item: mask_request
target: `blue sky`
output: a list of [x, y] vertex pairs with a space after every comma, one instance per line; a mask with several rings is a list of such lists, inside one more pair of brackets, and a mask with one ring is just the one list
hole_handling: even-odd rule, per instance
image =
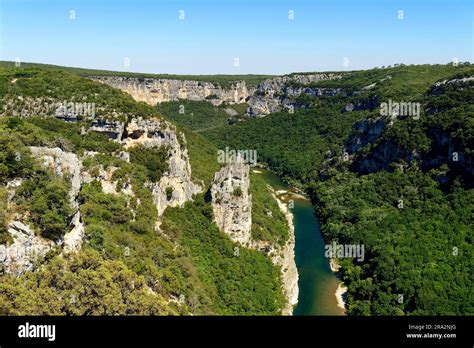
[[[16, 60], [90, 68], [157, 73], [195, 74], [236, 74], [255, 73], [280, 74], [298, 71], [312, 71], [362, 69], [402, 62], [407, 64], [447, 63], [455, 57], [462, 61], [473, 61], [473, 0], [237, 0], [135, 0], [40, 0], [0, 0], [0, 60]], [[180, 10], [184, 11], [184, 20], [179, 19]], [[70, 19], [70, 11], [75, 11], [75, 19]], [[289, 11], [294, 11], [294, 19], [289, 19]], [[349, 63], [347, 67], [342, 64], [346, 56]], [[403, 11], [403, 19], [399, 19], [399, 10]], [[234, 66], [235, 58], [239, 60], [239, 66]], [[127, 57], [130, 65], [124, 65]]]

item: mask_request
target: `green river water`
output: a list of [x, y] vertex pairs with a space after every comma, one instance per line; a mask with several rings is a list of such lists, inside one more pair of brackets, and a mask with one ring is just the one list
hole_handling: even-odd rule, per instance
[[320, 227], [311, 203], [307, 198], [300, 195], [294, 190], [276, 176], [273, 172], [267, 170], [257, 169], [266, 180], [277, 192], [278, 198], [287, 203], [290, 199], [294, 201], [294, 207], [291, 211], [294, 217], [295, 235], [295, 259], [299, 277], [299, 289], [298, 304], [294, 311], [294, 315], [344, 315], [344, 310], [337, 306], [337, 300], [335, 294], [339, 281], [335, 273], [330, 270], [329, 261], [324, 255], [325, 249], [324, 250], [325, 243], [320, 233]]

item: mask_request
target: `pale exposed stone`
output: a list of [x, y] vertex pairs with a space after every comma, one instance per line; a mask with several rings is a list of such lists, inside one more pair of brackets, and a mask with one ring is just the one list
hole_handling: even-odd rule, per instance
[[[280, 209], [286, 217], [290, 236], [286, 243], [282, 246], [277, 246], [265, 241], [256, 241], [251, 238], [252, 214], [252, 197], [249, 190], [250, 188], [249, 165], [243, 163], [242, 159], [238, 157], [237, 161], [228, 164], [215, 174], [211, 190], [211, 196], [214, 219], [218, 227], [229, 236], [231, 240], [251, 249], [259, 250], [267, 254], [273, 264], [281, 269], [284, 294], [287, 300], [286, 305], [282, 312], [285, 315], [291, 315], [294, 307], [298, 301], [298, 274], [295, 261], [295, 242], [293, 218], [286, 205], [275, 196], [274, 190], [270, 187], [273, 197], [277, 202]], [[236, 188], [240, 188], [241, 194], [240, 196], [234, 194]]]
[[170, 101], [177, 101], [181, 99], [185, 99], [197, 101], [202, 101], [207, 100], [215, 105], [219, 105], [223, 103], [244, 103], [249, 96], [249, 92], [244, 81], [237, 81], [228, 89], [223, 88], [217, 83], [200, 81], [169, 79], [141, 78], [110, 76], [90, 76], [91, 79], [101, 82], [122, 90], [130, 94], [135, 100], [145, 102], [151, 105], [155, 105], [158, 103]]
[[[244, 163], [241, 159], [228, 164], [215, 174], [211, 190], [213, 213], [214, 211], [214, 219], [219, 228], [228, 235], [234, 241], [246, 246], [250, 246], [251, 240], [251, 227], [252, 219], [251, 212], [252, 204], [251, 195], [249, 192], [250, 179], [249, 181], [249, 165]], [[240, 189], [240, 196], [234, 194]]]
[[45, 256], [55, 245], [55, 243], [40, 236], [36, 236], [34, 232], [30, 227], [19, 221], [12, 221], [8, 226], [8, 232], [12, 237], [14, 242], [10, 246], [0, 245], [0, 264], [6, 274], [10, 274], [19, 275], [29, 270], [32, 270], [37, 260]]
[[70, 180], [71, 186], [71, 190], [69, 194], [71, 205], [76, 209], [78, 209], [78, 203], [76, 199], [81, 188], [81, 179], [82, 161], [78, 158], [76, 154], [64, 151], [59, 148], [37, 147], [30, 147], [30, 150], [33, 156], [42, 159], [45, 166], [51, 168], [56, 175], [63, 176]]
[[84, 240], [85, 230], [84, 226], [81, 220], [81, 215], [79, 211], [77, 211], [72, 220], [70, 225], [73, 227], [69, 232], [64, 235], [63, 246], [63, 252], [67, 253], [70, 252], [75, 252], [81, 249], [83, 238]]
[[[123, 140], [124, 147], [128, 148], [139, 145], [147, 147], [167, 147], [168, 151], [168, 170], [163, 174], [158, 183], [153, 183], [149, 184], [158, 213], [160, 218], [166, 207], [172, 207], [181, 206], [187, 201], [192, 200], [192, 196], [202, 191], [202, 188], [191, 180], [191, 169], [188, 152], [186, 146], [186, 140], [183, 134], [177, 132], [175, 127], [163, 120], [155, 119], [132, 118], [128, 124], [126, 130], [128, 137]], [[168, 199], [166, 192], [168, 186], [173, 191], [170, 199]]]
[[264, 116], [268, 114], [290, 108], [290, 107], [297, 108], [302, 106], [295, 102], [295, 98], [303, 94], [311, 96], [334, 96], [342, 93], [341, 89], [327, 88], [316, 88], [305, 85], [320, 81], [340, 78], [341, 74], [325, 73], [317, 74], [292, 74], [268, 79], [258, 84], [254, 92], [248, 100], [249, 107], [247, 113], [251, 116]]
[[[305, 85], [320, 81], [341, 78], [342, 74], [328, 73], [317, 73], [313, 74], [294, 74], [270, 78], [260, 83], [257, 87], [247, 88], [245, 81], [235, 81], [230, 88], [223, 88], [218, 83], [214, 83], [201, 81], [170, 79], [140, 78], [113, 76], [91, 76], [92, 79], [122, 90], [131, 95], [136, 101], [143, 101], [151, 105], [155, 105], [162, 102], [175, 101], [182, 99], [197, 101], [208, 101], [217, 106], [223, 103], [231, 104], [248, 102], [249, 106], [247, 113], [251, 116], [261, 116], [286, 109], [290, 107], [301, 107], [294, 99], [302, 94], [314, 96], [333, 96], [343, 93], [340, 89], [328, 88], [314, 88]], [[231, 116], [235, 114], [235, 110], [224, 109]], [[297, 87], [291, 83], [298, 83]]]

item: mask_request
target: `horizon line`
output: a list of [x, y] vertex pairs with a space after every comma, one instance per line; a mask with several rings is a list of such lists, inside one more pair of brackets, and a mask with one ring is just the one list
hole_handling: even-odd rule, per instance
[[[5, 60], [0, 60], [0, 63], [8, 63], [13, 65], [20, 68], [22, 64], [39, 65], [55, 68], [64, 68], [84, 70], [90, 70], [102, 72], [120, 73], [142, 75], [155, 75], [178, 76], [194, 76], [198, 77], [207, 76], [269, 76], [267, 77], [284, 76], [298, 74], [325, 73], [337, 72], [341, 73], [345, 73], [361, 71], [367, 71], [377, 69], [382, 69], [393, 68], [403, 66], [417, 66], [430, 65], [428, 66], [447, 65], [453, 64], [456, 62], [438, 63], [427, 63], [419, 64], [411, 63], [413, 64], [400, 63], [378, 66], [374, 66], [370, 68], [349, 70], [342, 69], [340, 70], [323, 70], [301, 71], [296, 71], [283, 74], [261, 74], [257, 73], [237, 74], [227, 74], [223, 73], [213, 74], [207, 74], [203, 73], [199, 74], [193, 74], [183, 73], [179, 74], [173, 73], [164, 73], [136, 71], [113, 70], [97, 68], [89, 68], [74, 66], [70, 66], [47, 63], [29, 62], [19, 62], [20, 66], [16, 66], [17, 61]], [[467, 61], [460, 61], [456, 64], [462, 65], [467, 63], [471, 65], [474, 63]]]

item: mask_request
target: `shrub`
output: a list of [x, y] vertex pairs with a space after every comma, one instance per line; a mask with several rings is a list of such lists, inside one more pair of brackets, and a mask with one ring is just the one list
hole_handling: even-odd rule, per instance
[[166, 197], [168, 201], [170, 201], [172, 197], [173, 193], [173, 191], [174, 191], [172, 187], [168, 186], [166, 189]]
[[167, 160], [168, 150], [166, 147], [154, 148], [147, 148], [141, 145], [140, 145], [130, 149], [130, 163], [136, 164], [144, 166], [147, 170], [147, 175], [149, 180], [153, 182], [158, 182], [163, 174], [164, 172], [168, 170], [168, 164]]
[[54, 240], [62, 236], [67, 228], [73, 211], [70, 205], [69, 198], [69, 184], [62, 178], [54, 175], [46, 171], [42, 170], [34, 177], [28, 180], [24, 181], [17, 191], [17, 202], [31, 213], [31, 219], [44, 237]]
[[242, 190], [240, 186], [239, 186], [235, 188], [234, 189], [232, 193], [233, 196], [237, 197], [241, 197], [243, 194]]

